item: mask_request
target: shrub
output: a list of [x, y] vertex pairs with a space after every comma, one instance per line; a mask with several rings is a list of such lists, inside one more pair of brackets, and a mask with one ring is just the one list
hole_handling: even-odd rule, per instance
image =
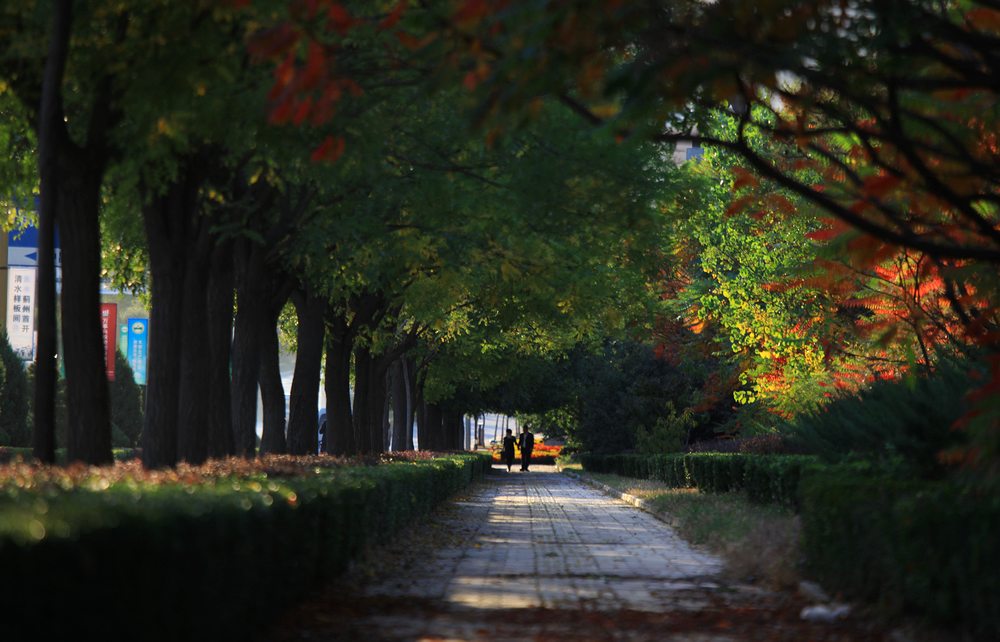
[[1000, 639], [1000, 579], [995, 570], [1000, 567], [1000, 547], [996, 535], [1000, 530], [1000, 498], [990, 494], [979, 495], [950, 483], [903, 480], [893, 476], [859, 472], [858, 466], [837, 466], [811, 471], [803, 482], [803, 545], [808, 567], [823, 584], [857, 598], [875, 601], [894, 612], [904, 611], [924, 616], [939, 624], [961, 629], [985, 639]]
[[112, 430], [112, 446], [120, 448], [134, 447], [138, 445], [143, 425], [143, 410], [140, 386], [135, 383], [134, 374], [127, 360], [120, 352], [116, 351], [115, 381], [109, 383], [109, 389]]
[[0, 443], [17, 447], [25, 447], [31, 444], [31, 436], [28, 418], [30, 392], [28, 380], [23, 363], [10, 345], [5, 329], [0, 336], [0, 364], [2, 364], [2, 386], [0, 386], [0, 433], [5, 435], [6, 439], [0, 438]]
[[645, 454], [652, 454], [676, 452], [680, 451], [688, 444], [690, 432], [698, 426], [691, 408], [685, 408], [683, 412], [678, 414], [673, 402], [667, 402], [667, 414], [656, 419], [652, 427], [638, 426], [636, 434], [636, 451]]
[[339, 572], [368, 545], [385, 541], [403, 526], [472, 481], [489, 466], [487, 456], [455, 455], [435, 459], [370, 466], [330, 466], [331, 458], [274, 458], [261, 462], [212, 462], [204, 467], [162, 472], [143, 472], [138, 462], [107, 469], [32, 468], [23, 464], [0, 469], [0, 568], [4, 569], [0, 592], [0, 616], [15, 638], [60, 639], [81, 635], [98, 639], [116, 639], [126, 630], [152, 640], [237, 638], [318, 581]]
[[836, 399], [819, 410], [799, 416], [786, 429], [794, 441], [808, 451], [819, 455], [829, 462], [839, 462], [849, 458], [863, 458], [878, 462], [904, 461], [918, 477], [939, 478], [944, 471], [938, 456], [939, 452], [960, 444], [962, 433], [950, 429], [952, 425], [970, 409], [964, 397], [971, 387], [969, 371], [971, 365], [945, 362], [932, 376], [914, 376], [900, 380], [880, 381], [859, 393]]
[[747, 455], [736, 453], [692, 453], [671, 455], [607, 455], [585, 454], [580, 457], [584, 470], [660, 481], [672, 487], [694, 487], [705, 492], [745, 492], [750, 500], [760, 503], [774, 503], [793, 508], [799, 507], [799, 485], [803, 472], [817, 463], [816, 457], [797, 455]]

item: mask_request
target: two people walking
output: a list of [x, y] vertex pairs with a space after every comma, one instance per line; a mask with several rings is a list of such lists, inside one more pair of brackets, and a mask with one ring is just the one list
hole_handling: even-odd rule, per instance
[[530, 463], [531, 455], [534, 445], [534, 435], [527, 429], [517, 438], [513, 437], [511, 429], [507, 429], [506, 434], [503, 440], [503, 460], [507, 467], [508, 472], [510, 472], [515, 458], [515, 444], [521, 453], [521, 471], [528, 471]]

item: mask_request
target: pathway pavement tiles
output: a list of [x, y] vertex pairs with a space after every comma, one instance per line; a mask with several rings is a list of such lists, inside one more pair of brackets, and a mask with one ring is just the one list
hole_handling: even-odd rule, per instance
[[507, 473], [500, 468], [466, 495], [374, 556], [368, 568], [349, 573], [319, 596], [291, 612], [260, 640], [686, 640], [881, 640], [883, 635], [854, 620], [821, 626], [799, 620], [801, 597], [730, 583], [722, 578], [723, 561], [684, 542], [672, 528], [643, 511], [547, 467], [534, 467], [530, 473]]

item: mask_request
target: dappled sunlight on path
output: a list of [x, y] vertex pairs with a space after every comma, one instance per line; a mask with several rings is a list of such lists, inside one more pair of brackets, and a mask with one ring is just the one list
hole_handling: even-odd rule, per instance
[[797, 618], [800, 605], [793, 597], [753, 587], [729, 585], [721, 576], [722, 560], [688, 545], [668, 526], [649, 515], [547, 467], [538, 466], [529, 473], [507, 473], [498, 467], [486, 480], [414, 532], [410, 541], [387, 551], [368, 578], [355, 573], [291, 615], [268, 639], [371, 639], [404, 640], [435, 639], [550, 639], [797, 640], [802, 639], [839, 640], [879, 639], [853, 629], [808, 626]]

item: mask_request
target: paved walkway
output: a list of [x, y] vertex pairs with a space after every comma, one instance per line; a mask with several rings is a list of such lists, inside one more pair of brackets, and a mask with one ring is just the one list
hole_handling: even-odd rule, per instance
[[643, 512], [549, 468], [538, 465], [529, 473], [507, 473], [498, 467], [488, 479], [384, 556], [372, 577], [350, 576], [287, 617], [266, 639], [471, 640], [733, 640], [870, 639], [858, 631], [840, 631], [808, 626], [796, 617], [801, 606], [793, 597], [746, 586], [732, 586], [721, 579], [722, 560], [685, 544], [670, 527]]

